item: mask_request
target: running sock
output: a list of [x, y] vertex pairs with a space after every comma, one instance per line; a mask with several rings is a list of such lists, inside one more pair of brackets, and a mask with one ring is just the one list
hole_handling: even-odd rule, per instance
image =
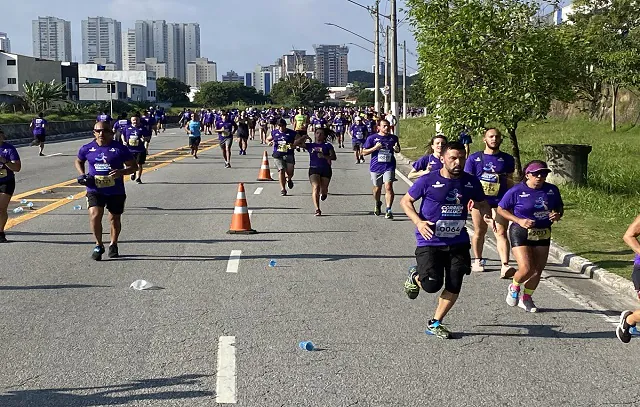
[[519, 283], [514, 279], [512, 281], [512, 285], [515, 287], [519, 288], [521, 284]]
[[392, 207], [391, 209], [391, 207], [387, 207], [386, 210], [386, 212], [391, 212]]
[[531, 296], [534, 293], [535, 289], [529, 289], [525, 288], [524, 290], [524, 294], [527, 295]]
[[431, 327], [435, 327], [439, 325], [440, 325], [440, 321], [435, 319], [432, 319], [428, 321], [428, 325]]

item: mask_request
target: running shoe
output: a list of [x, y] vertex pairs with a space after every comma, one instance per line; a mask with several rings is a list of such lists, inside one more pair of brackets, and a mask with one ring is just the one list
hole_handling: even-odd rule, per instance
[[315, 216], [321, 216], [322, 214], [321, 210], [319, 209], [318, 208], [315, 212]]
[[46, 156], [42, 153], [39, 153], [40, 158], [41, 157]]
[[130, 175], [130, 180], [133, 181], [137, 178], [136, 177], [135, 173]]
[[405, 293], [410, 299], [414, 299], [418, 297], [420, 290], [419, 286], [416, 284], [415, 280], [418, 276], [417, 270], [416, 266], [411, 266], [409, 270], [407, 279], [404, 284], [404, 289]]
[[391, 210], [387, 210], [386, 215], [385, 213], [385, 218], [388, 219], [392, 219], [390, 220], [394, 219], [394, 218], [393, 214]]
[[325, 194], [321, 194], [320, 199], [321, 201], [325, 201], [327, 199], [327, 195]]
[[243, 155], [243, 150], [239, 150], [239, 154], [240, 156]]
[[4, 232], [0, 232], [0, 243], [6, 243], [9, 241], [6, 238], [6, 236]]
[[289, 189], [293, 189], [294, 185], [293, 181], [290, 178], [287, 183], [287, 185]]
[[507, 304], [512, 307], [517, 305], [518, 303], [519, 295], [520, 291], [520, 287], [512, 284], [510, 284], [508, 288], [508, 293], [506, 299]]
[[616, 335], [621, 342], [625, 343], [629, 343], [631, 339], [630, 329], [630, 325], [627, 325], [626, 318], [633, 313], [627, 309], [621, 313], [619, 322], [616, 328]]
[[108, 253], [108, 257], [111, 258], [118, 258], [119, 256], [118, 246], [116, 245], [110, 245], [109, 248]]
[[532, 295], [524, 294], [520, 300], [517, 306], [523, 309], [527, 312], [529, 312], [533, 313], [537, 312], [537, 308], [534, 303], [532, 299]]
[[500, 277], [503, 279], [512, 279], [516, 272], [515, 268], [508, 265], [503, 264], [501, 268], [501, 272]]
[[287, 191], [288, 190], [284, 189], [282, 190], [281, 191], [281, 196], [285, 196], [287, 195]]
[[142, 184], [142, 182], [140, 178], [137, 178], [136, 181], [137, 184]]
[[445, 327], [438, 321], [436, 321], [431, 324], [430, 323], [425, 331], [426, 334], [435, 336], [442, 339], [451, 339], [452, 336], [450, 331]]
[[93, 250], [92, 253], [91, 258], [96, 261], [98, 261], [102, 260], [102, 255], [103, 255], [105, 251], [104, 246], [96, 245]]
[[378, 201], [379, 202], [376, 202], [374, 210], [374, 215], [376, 216], [380, 216], [381, 214], [381, 212], [382, 202]]
[[482, 259], [479, 260], [479, 262], [477, 258], [476, 261], [473, 262], [472, 267], [472, 272], [485, 272], [485, 261]]

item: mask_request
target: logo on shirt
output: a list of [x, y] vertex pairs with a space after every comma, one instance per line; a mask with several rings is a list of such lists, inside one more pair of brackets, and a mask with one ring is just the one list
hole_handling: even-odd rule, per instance
[[546, 200], [545, 202], [544, 197], [540, 197], [536, 199], [534, 206], [537, 209], [543, 209], [548, 210], [548, 206]]
[[477, 162], [481, 162], [482, 161], [480, 157], [478, 157], [474, 160]]
[[469, 182], [464, 186], [467, 188], [473, 188], [473, 185]]
[[519, 195], [519, 197], [524, 198], [526, 198], [530, 196], [530, 194], [523, 192]]
[[502, 162], [504, 161], [504, 159], [500, 157], [500, 159], [499, 157], [497, 161]]
[[462, 194], [459, 193], [458, 189], [453, 189], [447, 194], [446, 199], [447, 201], [454, 202], [457, 204], [460, 204], [460, 198], [462, 198]]
[[441, 188], [445, 186], [445, 185], [441, 183], [438, 181], [435, 182], [437, 183], [430, 185], [434, 188]]
[[89, 152], [95, 152], [96, 150], [96, 149], [92, 147], [93, 148], [89, 149]]
[[106, 164], [107, 163], [107, 159], [104, 153], [102, 152], [96, 157], [94, 161], [97, 162], [101, 162]]
[[492, 162], [488, 162], [484, 164], [483, 171], [490, 172], [495, 172], [495, 168], [496, 168], [495, 164]]
[[549, 190], [547, 193], [547, 195], [554, 195], [554, 194], [553, 190]]
[[108, 151], [113, 152], [117, 151], [116, 150], [115, 148], [112, 148]]

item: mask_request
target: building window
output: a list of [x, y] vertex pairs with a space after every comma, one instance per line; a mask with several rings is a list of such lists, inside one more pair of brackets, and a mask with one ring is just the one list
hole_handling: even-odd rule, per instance
[[7, 80], [9, 85], [13, 85], [17, 84], [17, 79], [15, 78], [8, 78]]
[[8, 61], [7, 59], [7, 65], [10, 66], [15, 66], [16, 64], [16, 60], [9, 59]]

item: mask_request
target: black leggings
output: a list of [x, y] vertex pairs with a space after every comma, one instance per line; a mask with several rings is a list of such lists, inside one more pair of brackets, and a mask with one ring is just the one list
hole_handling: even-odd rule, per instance
[[634, 266], [632, 274], [632, 280], [636, 291], [640, 291], [640, 265], [638, 264], [634, 264]]

